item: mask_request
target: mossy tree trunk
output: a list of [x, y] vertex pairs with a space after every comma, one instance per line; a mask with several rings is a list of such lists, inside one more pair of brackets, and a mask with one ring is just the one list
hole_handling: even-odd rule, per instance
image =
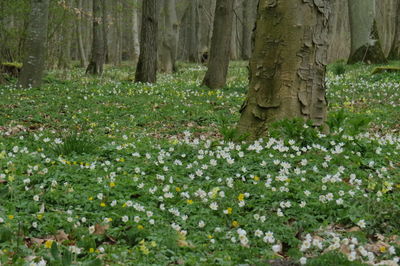
[[265, 133], [270, 123], [287, 118], [301, 118], [312, 120], [315, 126], [321, 126], [325, 122], [327, 105], [325, 94], [325, 78], [328, 42], [328, 24], [330, 12], [329, 0], [309, 1], [300, 0], [284, 1], [259, 0], [258, 13], [255, 31], [255, 41], [252, 56], [250, 60], [250, 87], [245, 101], [241, 109], [241, 117], [237, 127], [241, 134], [249, 134], [254, 138], [261, 136]]
[[395, 33], [393, 41], [388, 57], [389, 60], [400, 60], [400, 0], [397, 0], [396, 18], [395, 23]]
[[157, 60], [157, 33], [158, 29], [157, 10], [157, 0], [144, 0], [142, 8], [142, 24], [141, 28], [140, 51], [139, 60], [137, 66], [135, 76], [135, 82], [147, 82], [152, 83], [156, 82]]
[[105, 23], [103, 14], [103, 10], [105, 5], [105, 0], [93, 0], [93, 36], [91, 54], [91, 58], [88, 66], [85, 73], [96, 75], [101, 75], [103, 72], [103, 66], [105, 62], [105, 51], [106, 53], [105, 45], [105, 41], [104, 31]]
[[387, 61], [383, 52], [375, 20], [375, 0], [348, 0], [350, 24], [351, 40], [351, 52], [348, 61], [349, 64], [360, 62], [364, 62], [373, 64], [386, 63]]
[[45, 63], [46, 47], [47, 38], [48, 22], [49, 0], [31, 0], [31, 8], [29, 26], [27, 32], [27, 36], [25, 44], [25, 54], [23, 62], [23, 65], [18, 82], [19, 86], [26, 88], [30, 86], [35, 87], [40, 87]]
[[216, 5], [212, 38], [211, 43], [211, 47], [209, 55], [208, 68], [202, 84], [212, 89], [217, 89], [225, 86], [227, 73], [228, 71], [230, 55], [230, 45], [232, 34], [233, 8], [234, 0], [217, 0]]

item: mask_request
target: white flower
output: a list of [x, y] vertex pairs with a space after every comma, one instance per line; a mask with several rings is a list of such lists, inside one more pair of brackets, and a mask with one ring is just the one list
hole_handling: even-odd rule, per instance
[[129, 217], [125, 215], [125, 216], [122, 217], [122, 221], [126, 223], [127, 221], [128, 223]]
[[305, 257], [301, 257], [299, 261], [300, 261], [300, 264], [305, 265], [307, 262], [307, 258]]
[[218, 208], [218, 204], [216, 202], [212, 202], [209, 206], [212, 210], [217, 210]]
[[255, 236], [260, 237], [264, 234], [263, 233], [261, 230], [257, 229], [255, 232]]
[[364, 220], [360, 220], [357, 224], [360, 228], [365, 228], [366, 226], [366, 224]]
[[39, 201], [39, 196], [37, 195], [36, 194], [33, 198], [34, 201]]
[[93, 234], [95, 231], [95, 226], [89, 226], [89, 228], [88, 229], [90, 234]]
[[282, 249], [281, 245], [279, 244], [274, 245], [272, 246], [272, 250], [276, 253], [280, 252]]
[[203, 228], [205, 226], [205, 222], [201, 220], [201, 222], [200, 220], [198, 224], [199, 228]]

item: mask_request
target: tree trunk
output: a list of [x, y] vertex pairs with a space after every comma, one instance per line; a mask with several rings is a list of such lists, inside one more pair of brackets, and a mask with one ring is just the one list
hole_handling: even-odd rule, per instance
[[45, 61], [48, 22], [49, 0], [31, 0], [31, 6], [30, 21], [25, 44], [25, 55], [22, 68], [18, 82], [19, 86], [26, 88], [30, 86], [35, 87], [39, 87], [41, 84]]
[[147, 82], [152, 83], [156, 82], [157, 60], [157, 33], [158, 29], [157, 12], [157, 0], [144, 0], [142, 8], [142, 25], [141, 29], [140, 50], [140, 54], [139, 59], [136, 70], [135, 77], [135, 82]]
[[133, 53], [132, 59], [135, 64], [138, 62], [139, 55], [140, 51], [139, 44], [139, 32], [138, 13], [138, 1], [136, 0], [134, 0], [134, 7], [132, 13], [132, 49], [133, 49], [132, 53]]
[[198, 0], [192, 0], [190, 1], [189, 20], [190, 25], [189, 28], [189, 42], [188, 46], [189, 52], [188, 50], [189, 56], [189, 61], [192, 62], [198, 63], [200, 58], [200, 49], [199, 45], [200, 39], [200, 26], [199, 5]]
[[93, 0], [93, 36], [91, 57], [90, 62], [86, 70], [86, 73], [97, 75], [101, 75], [103, 72], [103, 67], [105, 60], [105, 54], [104, 31], [104, 22], [103, 16], [104, 0]]
[[71, 61], [71, 47], [73, 23], [73, 16], [71, 12], [73, 8], [73, 0], [68, 0], [65, 2], [66, 6], [66, 10], [63, 12], [66, 12], [66, 16], [65, 21], [62, 28], [62, 36], [60, 36], [61, 40], [60, 51], [58, 51], [58, 68], [64, 69], [68, 69], [70, 67]]
[[237, 41], [238, 29], [237, 25], [238, 19], [236, 16], [234, 8], [236, 8], [238, 0], [233, 0], [233, 5], [232, 10], [233, 8], [232, 23], [232, 30], [230, 42], [230, 59], [232, 60], [236, 60], [238, 59], [238, 55], [237, 50], [238, 52], [237, 45]]
[[164, 14], [163, 19], [164, 17], [164, 29], [162, 33], [162, 42], [160, 54], [160, 72], [171, 73], [176, 70], [176, 57], [178, 37], [178, 23], [176, 11], [176, 4], [175, 0], [164, 0], [163, 12]]
[[[80, 65], [81, 67], [85, 67], [88, 65], [87, 58], [85, 50], [83, 37], [82, 30], [82, 13], [80, 13], [78, 18], [77, 19], [77, 32], [78, 48], [80, 61]], [[83, 11], [82, 0], [78, 0], [78, 8], [80, 11], [81, 12]]]
[[212, 89], [217, 89], [225, 86], [228, 69], [229, 65], [230, 43], [232, 35], [233, 7], [234, 0], [217, 0], [214, 19], [213, 34], [212, 33], [211, 47], [209, 56], [208, 69], [203, 80], [203, 84]]
[[244, 1], [243, 2], [243, 10], [242, 39], [242, 55], [241, 55], [244, 60], [246, 60], [250, 59], [251, 53], [251, 46], [252, 30], [253, 30], [256, 18], [256, 9], [257, 11], [255, 0], [246, 0]]
[[253, 138], [261, 136], [265, 133], [270, 123], [286, 118], [300, 118], [312, 120], [315, 126], [322, 126], [326, 118], [327, 103], [325, 97], [325, 73], [328, 43], [328, 26], [330, 10], [329, 0], [311, 1], [296, 0], [290, 1], [278, 1], [260, 0], [258, 8], [257, 25], [256, 23], [254, 48], [250, 63], [250, 87], [245, 101], [240, 111], [241, 117], [238, 126], [239, 133], [248, 134]]
[[395, 23], [395, 33], [393, 41], [391, 47], [388, 57], [389, 60], [400, 60], [400, 0], [397, 0], [396, 18]]
[[351, 52], [348, 61], [349, 64], [360, 62], [372, 63], [373, 64], [386, 63], [387, 61], [383, 52], [380, 41], [375, 19], [375, 0], [348, 0], [349, 9], [351, 40]]

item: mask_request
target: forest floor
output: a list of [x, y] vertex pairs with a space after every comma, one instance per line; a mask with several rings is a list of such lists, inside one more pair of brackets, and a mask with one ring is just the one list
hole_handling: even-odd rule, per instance
[[299, 121], [282, 121], [271, 128], [269, 137], [253, 142], [244, 142], [234, 129], [239, 117], [238, 111], [244, 99], [247, 85], [247, 70], [244, 62], [233, 62], [230, 69], [227, 87], [222, 90], [210, 91], [199, 86], [205, 71], [205, 66], [180, 64], [178, 74], [160, 75], [157, 85], [132, 83], [134, 71], [131, 67], [107, 68], [102, 78], [85, 77], [83, 69], [50, 72], [42, 89], [17, 89], [14, 85], [0, 86], [0, 264], [22, 265], [28, 263], [42, 265], [44, 260], [51, 265], [68, 265], [81, 263], [85, 265], [174, 265], [301, 265], [359, 265], [368, 264], [396, 265], [400, 250], [400, 75], [396, 73], [370, 74], [374, 66], [353, 66], [331, 65], [327, 76], [330, 133], [325, 135]]

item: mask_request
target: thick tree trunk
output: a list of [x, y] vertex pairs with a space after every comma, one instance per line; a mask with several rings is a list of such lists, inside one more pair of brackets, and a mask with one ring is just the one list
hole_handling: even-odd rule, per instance
[[91, 57], [90, 62], [86, 70], [86, 73], [97, 75], [101, 75], [103, 72], [103, 67], [105, 60], [105, 55], [104, 28], [103, 12], [104, 4], [104, 0], [93, 0], [93, 36]]
[[350, 29], [351, 35], [351, 52], [348, 61], [349, 64], [360, 62], [372, 63], [373, 64], [386, 63], [387, 61], [383, 52], [378, 33], [375, 18], [375, 0], [349, 0], [348, 4], [349, 4]]
[[270, 123], [286, 118], [298, 118], [311, 119], [316, 126], [322, 126], [326, 118], [327, 103], [325, 97], [325, 71], [328, 43], [328, 24], [330, 11], [329, 0], [311, 1], [296, 0], [290, 1], [279, 1], [259, 0], [257, 22], [255, 32], [255, 41], [253, 53], [250, 62], [250, 87], [245, 101], [241, 109], [241, 116], [237, 129], [243, 134], [250, 134], [252, 138], [261, 136], [265, 133]]
[[147, 82], [152, 83], [156, 82], [157, 60], [157, 33], [158, 29], [157, 10], [157, 5], [156, 0], [144, 0], [142, 8], [142, 25], [141, 29], [140, 50], [140, 54], [139, 59], [136, 70], [135, 77], [135, 82]]
[[229, 63], [230, 44], [232, 35], [233, 7], [234, 0], [217, 0], [215, 12], [213, 30], [210, 53], [209, 54], [208, 69], [203, 80], [203, 84], [212, 89], [217, 89], [225, 86]]
[[22, 68], [18, 82], [19, 86], [26, 88], [30, 86], [34, 87], [38, 87], [41, 85], [43, 72], [45, 63], [46, 46], [48, 23], [49, 0], [31, 0], [31, 6], [30, 21], [25, 44], [25, 55]]
[[397, 0], [396, 18], [395, 23], [395, 33], [393, 41], [391, 47], [388, 57], [389, 60], [400, 60], [400, 0]]
[[160, 55], [160, 72], [171, 73], [176, 70], [176, 57], [178, 37], [178, 23], [176, 11], [176, 4], [175, 0], [164, 0], [163, 13], [164, 22], [164, 26], [162, 34], [162, 39]]

